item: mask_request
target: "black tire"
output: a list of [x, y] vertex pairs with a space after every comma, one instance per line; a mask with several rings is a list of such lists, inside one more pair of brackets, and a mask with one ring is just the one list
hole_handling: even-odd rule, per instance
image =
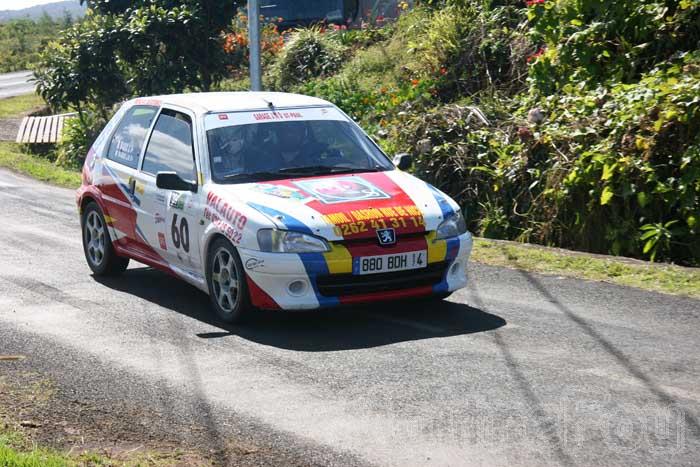
[[[107, 225], [103, 215], [98, 205], [94, 202], [90, 202], [85, 208], [81, 220], [82, 240], [85, 257], [89, 267], [96, 276], [111, 276], [123, 273], [127, 268], [129, 263], [129, 259], [117, 255], [114, 249]], [[102, 229], [102, 236], [97, 240], [102, 249], [100, 255], [95, 247], [97, 245], [93, 242], [94, 232], [99, 229]]]
[[[215, 313], [220, 320], [227, 323], [240, 323], [245, 321], [249, 316], [252, 310], [245, 272], [239, 254], [229, 241], [220, 237], [215, 239], [210, 247], [207, 255], [206, 274], [210, 298]], [[231, 262], [226, 261], [229, 272], [224, 273], [222, 267], [227, 254]], [[232, 287], [225, 286], [232, 283], [228, 279], [236, 280], [237, 286], [234, 292]]]

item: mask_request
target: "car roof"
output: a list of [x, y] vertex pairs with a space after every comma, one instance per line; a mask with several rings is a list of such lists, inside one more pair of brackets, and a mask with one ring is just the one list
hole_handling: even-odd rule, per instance
[[197, 93], [177, 94], [146, 97], [134, 99], [130, 102], [136, 104], [142, 103], [155, 105], [168, 104], [186, 108], [200, 114], [208, 113], [231, 112], [253, 110], [268, 109], [271, 103], [275, 108], [318, 106], [332, 106], [329, 102], [318, 98], [297, 94], [273, 92], [211, 92], [207, 93]]

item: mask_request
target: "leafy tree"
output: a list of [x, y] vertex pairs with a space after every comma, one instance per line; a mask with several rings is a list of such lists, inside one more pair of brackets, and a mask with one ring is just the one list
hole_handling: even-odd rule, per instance
[[38, 75], [39, 92], [54, 107], [72, 106], [79, 109], [92, 104], [103, 111], [125, 96], [180, 92], [187, 89], [206, 90], [225, 76], [225, 61], [221, 34], [234, 16], [239, 2], [228, 0], [145, 0], [132, 2], [117, 0], [85, 0], [90, 12], [82, 24], [67, 31], [44, 55]]
[[60, 41], [51, 43], [43, 56], [41, 67], [36, 72], [39, 93], [53, 109], [72, 107], [81, 112], [87, 104], [97, 105], [105, 113], [107, 107], [128, 94], [127, 83], [118, 63], [114, 58], [118, 52], [121, 42], [119, 23], [112, 16], [92, 16], [88, 20], [75, 25], [64, 32]]
[[143, 0], [139, 1], [121, 0], [80, 0], [81, 5], [85, 4], [92, 10], [100, 14], [122, 14], [133, 5], [133, 6], [137, 8], [149, 2]]
[[29, 19], [18, 19], [0, 23], [0, 73], [31, 69], [40, 60], [40, 52], [45, 46], [47, 42], [55, 38], [64, 26], [64, 21], [53, 21], [50, 17], [46, 16], [37, 21]]
[[127, 74], [136, 94], [153, 94], [180, 91], [189, 87], [200, 90], [208, 91], [214, 83], [223, 78], [226, 72], [222, 33], [233, 18], [236, 9], [232, 1], [201, 1], [185, 0], [180, 2], [160, 1], [127, 12], [124, 30], [125, 45], [121, 56], [127, 66]]

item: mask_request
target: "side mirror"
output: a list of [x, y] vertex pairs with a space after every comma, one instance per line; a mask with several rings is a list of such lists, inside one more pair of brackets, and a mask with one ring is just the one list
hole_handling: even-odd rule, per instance
[[197, 185], [184, 180], [175, 172], [158, 172], [156, 178], [156, 186], [161, 189], [180, 191], [188, 191], [197, 192]]
[[411, 166], [413, 162], [413, 157], [409, 154], [405, 153], [401, 153], [396, 155], [393, 159], [394, 165], [401, 170], [408, 170]]

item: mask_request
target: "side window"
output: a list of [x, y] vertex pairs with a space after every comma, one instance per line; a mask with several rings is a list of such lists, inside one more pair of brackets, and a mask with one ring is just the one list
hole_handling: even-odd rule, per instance
[[149, 129], [158, 109], [155, 107], [135, 106], [128, 111], [120, 123], [110, 142], [109, 148], [107, 154], [107, 158], [114, 161], [134, 169], [137, 168], [141, 151]]
[[164, 108], [157, 120], [145, 154], [142, 170], [147, 173], [155, 175], [159, 172], [168, 171], [174, 171], [183, 179], [189, 181], [196, 181], [194, 155], [192, 140], [192, 126], [190, 117], [184, 114]]

